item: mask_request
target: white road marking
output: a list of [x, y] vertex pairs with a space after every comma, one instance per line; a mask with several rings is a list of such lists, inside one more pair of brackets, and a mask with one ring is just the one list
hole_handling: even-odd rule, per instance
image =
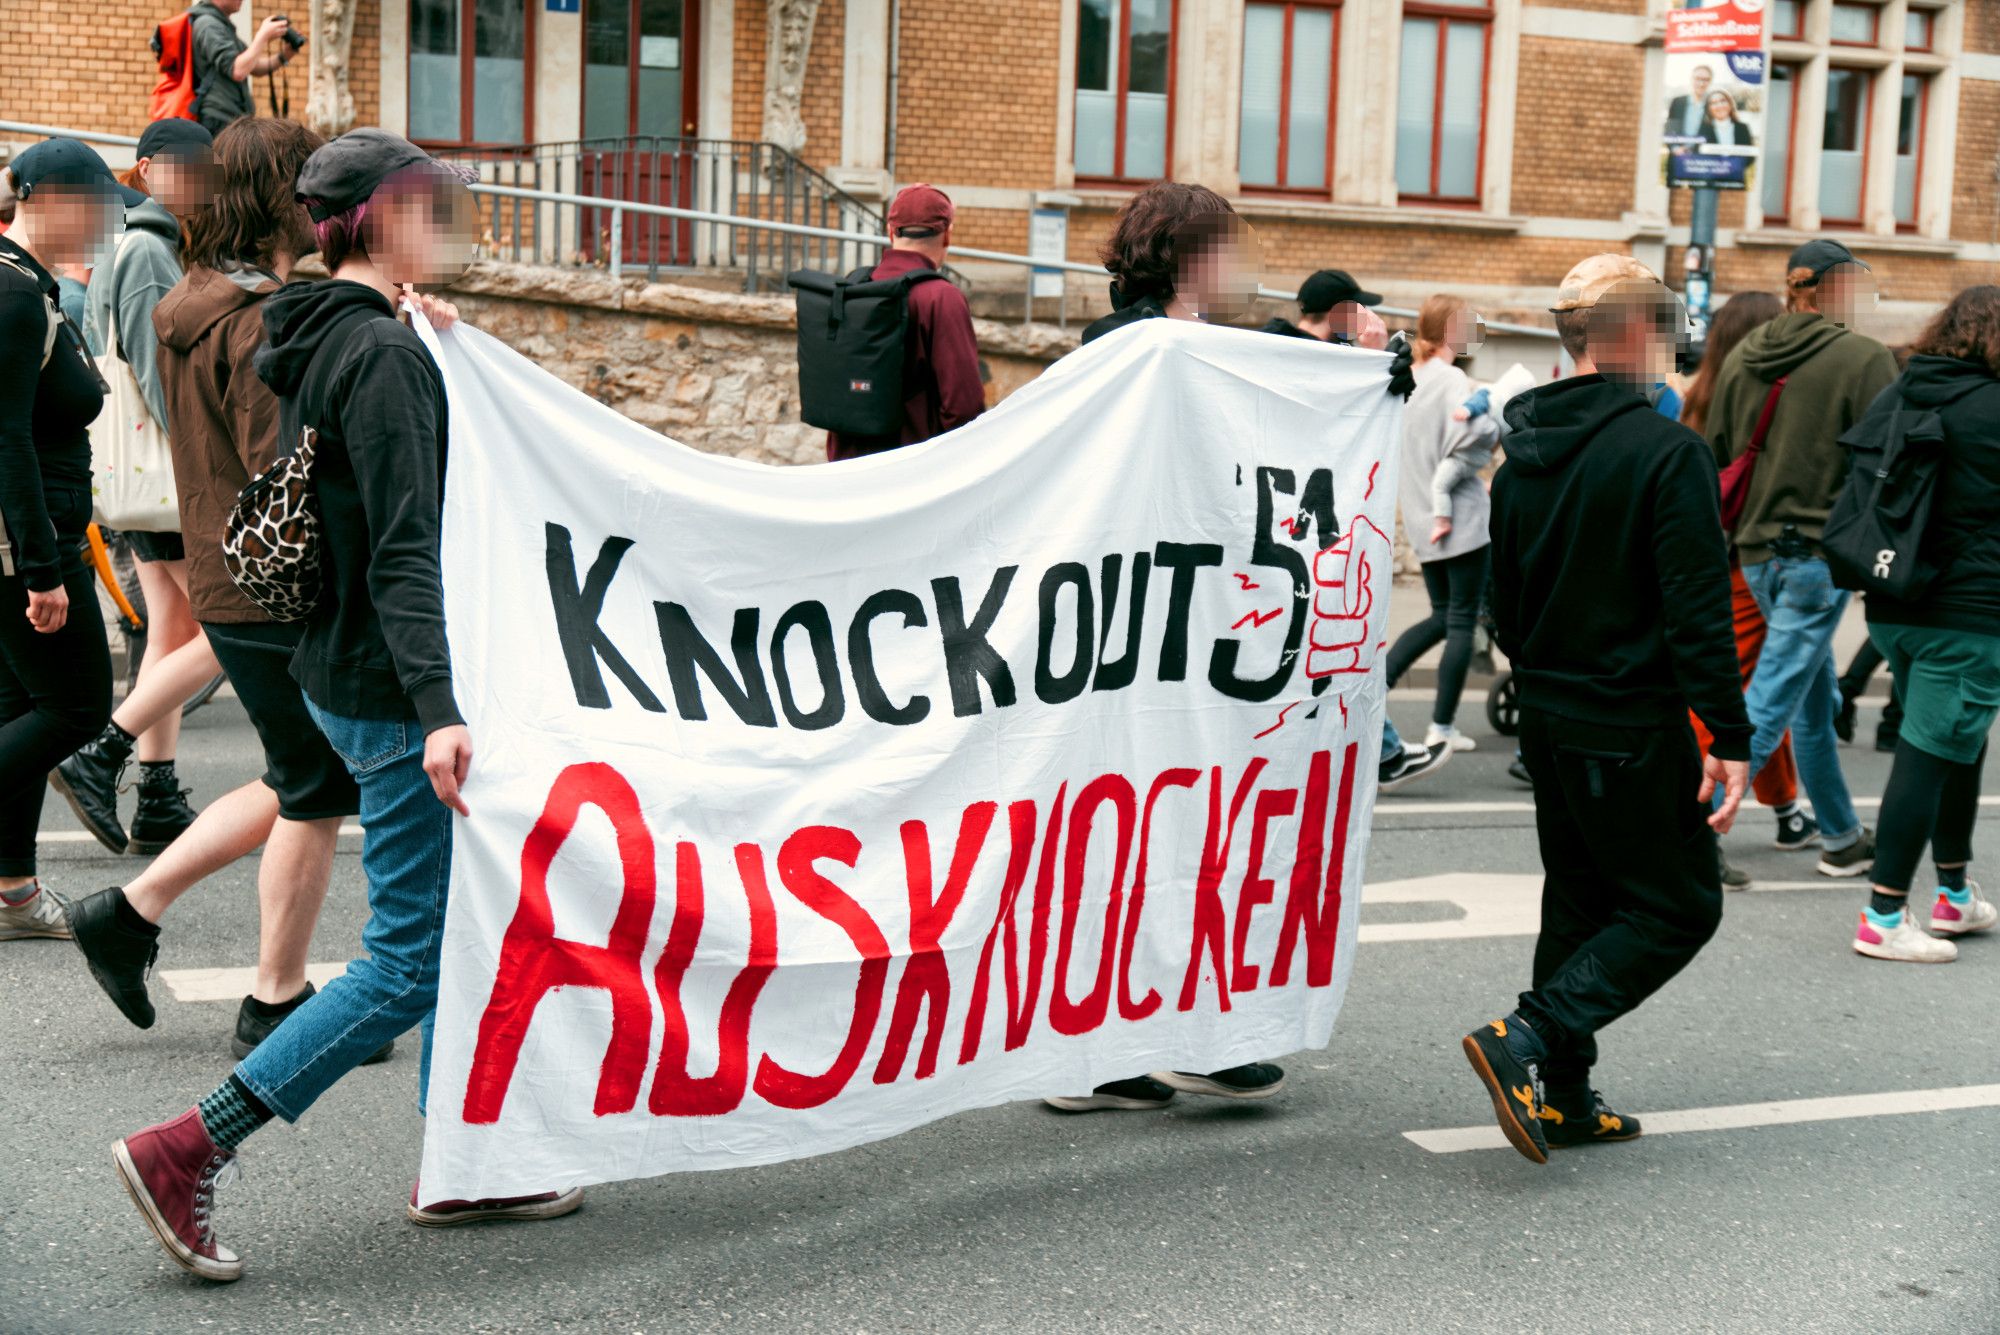
[[[1900, 1114], [2000, 1107], [2000, 1084], [1981, 1085], [1777, 1101], [1638, 1114], [1646, 1137], [1687, 1132], [1730, 1130]], [[1496, 1125], [1404, 1132], [1405, 1138], [1429, 1152], [1440, 1154], [1511, 1147]]]
[[[163, 970], [157, 976], [179, 1002], [237, 1001], [251, 992], [255, 982], [256, 970], [248, 967]], [[345, 962], [331, 963], [309, 963], [305, 968], [306, 979], [317, 988], [344, 974]]]
[[[37, 838], [38, 843], [94, 843], [98, 841], [88, 831], [76, 830], [62, 830], [48, 831], [38, 831]], [[353, 824], [343, 824], [337, 832], [343, 837], [358, 837], [363, 833], [361, 826]]]
[[[1419, 814], [1446, 815], [1495, 814], [1532, 814], [1535, 808], [1531, 799], [1480, 801], [1443, 801], [1431, 802], [1409, 798], [1390, 798], [1377, 800], [1374, 810], [1377, 814], [1396, 815]], [[1855, 796], [1852, 800], [1855, 807], [1875, 809], [1881, 806], [1882, 798], [1878, 796]], [[1982, 807], [2000, 806], [2000, 795], [1986, 795], [1978, 799]], [[1746, 814], [1760, 809], [1752, 807], [1746, 809]]]

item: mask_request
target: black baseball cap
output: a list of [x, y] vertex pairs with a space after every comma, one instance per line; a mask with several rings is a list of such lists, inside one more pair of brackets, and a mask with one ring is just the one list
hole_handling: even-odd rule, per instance
[[134, 208], [148, 198], [143, 192], [121, 185], [98, 153], [80, 140], [54, 137], [34, 144], [12, 159], [9, 166], [18, 184], [17, 195], [25, 200], [38, 188], [46, 184], [89, 187], [116, 195], [125, 206]]
[[1316, 315], [1329, 311], [1336, 305], [1350, 301], [1370, 307], [1380, 304], [1382, 297], [1378, 294], [1364, 290], [1349, 273], [1334, 268], [1315, 272], [1300, 286], [1297, 299], [1303, 314]]
[[136, 159], [148, 159], [164, 154], [175, 157], [203, 156], [212, 148], [213, 135], [197, 122], [181, 118], [166, 118], [150, 123], [140, 137], [134, 153]]
[[368, 127], [351, 131], [322, 145], [309, 156], [300, 171], [295, 188], [297, 198], [307, 204], [309, 216], [317, 223], [366, 201], [386, 179], [406, 169], [421, 166], [435, 170], [440, 179], [464, 184], [471, 179], [470, 171], [439, 160], [403, 138], [380, 128]]
[[1788, 271], [1804, 268], [1811, 272], [1811, 282], [1803, 285], [1812, 286], [1830, 269], [1842, 264], [1852, 264], [1866, 271], [1871, 267], [1860, 260], [1844, 245], [1836, 241], [1822, 238], [1806, 242], [1793, 251], [1788, 260]]

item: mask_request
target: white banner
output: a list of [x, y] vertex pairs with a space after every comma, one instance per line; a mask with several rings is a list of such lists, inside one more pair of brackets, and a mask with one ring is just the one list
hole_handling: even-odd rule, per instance
[[469, 818], [457, 821], [421, 1183], [427, 1199], [495, 1197], [675, 1171], [767, 1163], [862, 1144], [955, 1112], [1170, 1068], [1206, 1071], [1326, 1044], [1350, 971], [1384, 695], [1373, 667], [1386, 624], [1400, 403], [1387, 395], [1385, 355], [1157, 319], [1075, 352], [971, 425], [926, 445], [844, 464], [781, 469], [696, 452], [631, 423], [473, 329], [434, 338], [449, 391], [451, 428], [443, 565], [457, 692], [475, 743]]

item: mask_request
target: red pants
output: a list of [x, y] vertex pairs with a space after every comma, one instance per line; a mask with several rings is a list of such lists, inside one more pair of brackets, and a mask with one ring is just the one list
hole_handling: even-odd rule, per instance
[[[1742, 678], [1746, 687], [1755, 670], [1767, 630], [1760, 610], [1738, 566], [1732, 562], [1731, 571], [1733, 627]], [[1778, 807], [1797, 801], [1799, 789], [1798, 775], [1788, 732], [1762, 770], [1753, 779], [1753, 790], [1758, 801], [1765, 806]], [[1692, 718], [1693, 726], [1701, 749], [1706, 753], [1713, 739], [1698, 718]]]

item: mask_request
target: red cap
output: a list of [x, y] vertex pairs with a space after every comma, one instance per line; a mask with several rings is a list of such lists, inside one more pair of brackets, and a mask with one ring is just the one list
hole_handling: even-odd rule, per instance
[[892, 236], [900, 234], [906, 228], [924, 228], [938, 233], [949, 227], [954, 219], [953, 205], [947, 196], [933, 185], [919, 183], [906, 187], [897, 193], [888, 210], [888, 228]]

